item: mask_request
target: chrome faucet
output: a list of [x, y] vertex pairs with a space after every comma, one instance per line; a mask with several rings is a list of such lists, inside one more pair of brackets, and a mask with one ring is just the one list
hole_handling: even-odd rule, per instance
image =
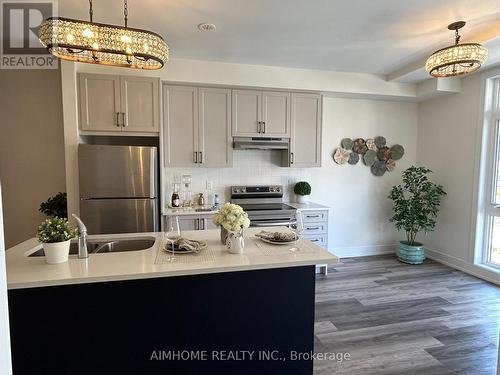
[[79, 230], [78, 245], [78, 258], [81, 259], [88, 258], [87, 239], [87, 229], [85, 225], [81, 219], [76, 215], [72, 214], [73, 217], [77, 222]]

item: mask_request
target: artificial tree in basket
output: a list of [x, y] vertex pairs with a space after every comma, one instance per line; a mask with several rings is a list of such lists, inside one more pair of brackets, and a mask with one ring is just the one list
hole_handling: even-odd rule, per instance
[[434, 183], [429, 180], [427, 175], [433, 172], [429, 168], [412, 166], [402, 173], [402, 184], [393, 187], [388, 197], [393, 201], [393, 208], [394, 214], [390, 219], [398, 230], [404, 230], [406, 233], [406, 241], [401, 241], [397, 253], [398, 259], [403, 262], [411, 264], [421, 264], [425, 260], [424, 245], [416, 240], [417, 235], [421, 232], [427, 233], [433, 231], [435, 227], [442, 197], [447, 195], [442, 186]]

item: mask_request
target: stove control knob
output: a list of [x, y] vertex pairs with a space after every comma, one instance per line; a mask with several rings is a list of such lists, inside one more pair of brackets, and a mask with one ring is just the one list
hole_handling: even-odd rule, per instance
[[281, 188], [280, 187], [276, 187], [276, 190], [275, 191], [279, 193], [280, 191], [281, 193]]

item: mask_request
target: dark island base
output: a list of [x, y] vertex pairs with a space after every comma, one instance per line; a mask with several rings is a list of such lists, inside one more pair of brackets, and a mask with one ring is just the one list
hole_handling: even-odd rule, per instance
[[[109, 375], [168, 374], [312, 374], [313, 364], [310, 355], [313, 350], [315, 274], [314, 266], [287, 268], [110, 282], [9, 290], [9, 302], [14, 375], [103, 374]], [[305, 354], [301, 359], [297, 359], [299, 354]]]

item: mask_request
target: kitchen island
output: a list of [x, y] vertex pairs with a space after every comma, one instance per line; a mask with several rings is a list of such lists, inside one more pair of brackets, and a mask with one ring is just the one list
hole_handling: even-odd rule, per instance
[[43, 257], [28, 257], [41, 248], [34, 238], [6, 251], [14, 373], [25, 374], [160, 374], [171, 373], [194, 374], [237, 374], [274, 373], [301, 374], [312, 373], [312, 359], [308, 355], [313, 349], [315, 265], [336, 262], [337, 258], [314, 244], [307, 243], [308, 252], [270, 252], [268, 248], [259, 247], [254, 237], [255, 229], [245, 231], [246, 245], [244, 255], [229, 254], [220, 243], [218, 230], [183, 232], [184, 237], [206, 241], [211, 255], [199, 261], [184, 261], [179, 254], [176, 263], [158, 264], [162, 233], [153, 233], [89, 236], [89, 240], [125, 239], [149, 237], [156, 240], [151, 248], [137, 251], [92, 254], [86, 259], [78, 259], [72, 255], [66, 264], [46, 265]]

